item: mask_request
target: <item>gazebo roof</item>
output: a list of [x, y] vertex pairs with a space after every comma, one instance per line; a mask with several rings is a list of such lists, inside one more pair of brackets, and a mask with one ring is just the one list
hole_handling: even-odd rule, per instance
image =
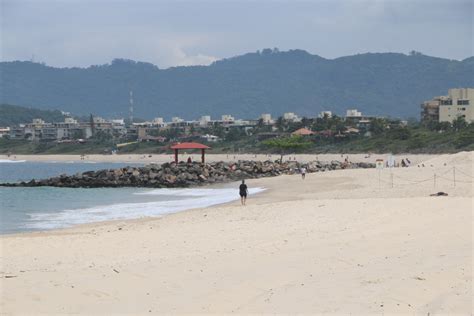
[[309, 135], [313, 135], [314, 133], [314, 132], [306, 128], [301, 128], [297, 130], [292, 133], [294, 135], [300, 135], [304, 136]]
[[203, 144], [191, 142], [186, 142], [182, 143], [176, 144], [170, 147], [172, 149], [209, 149], [210, 147]]

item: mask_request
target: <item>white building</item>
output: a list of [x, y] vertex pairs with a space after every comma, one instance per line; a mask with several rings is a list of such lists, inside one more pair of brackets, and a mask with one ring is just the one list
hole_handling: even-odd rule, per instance
[[348, 109], [346, 112], [346, 118], [353, 118], [362, 117], [362, 113], [360, 112], [356, 109]]
[[202, 126], [207, 126], [210, 121], [211, 123], [211, 116], [207, 115], [203, 116], [202, 115], [200, 119], [199, 120], [199, 125]]
[[77, 120], [73, 119], [75, 118], [69, 117], [65, 117], [64, 122], [64, 123], [69, 124], [76, 124], [78, 123]]
[[264, 124], [272, 124], [273, 122], [271, 115], [272, 114], [261, 114], [261, 115], [260, 119], [261, 118]]
[[103, 118], [98, 116], [94, 116], [93, 118], [93, 122], [97, 124], [107, 123], [107, 121]]
[[474, 88], [458, 88], [454, 89], [448, 89], [448, 96], [441, 99], [439, 107], [439, 122], [452, 122], [459, 117], [463, 117], [467, 123], [474, 122]]
[[183, 119], [179, 117], [172, 117], [172, 123], [180, 123], [184, 122], [184, 119]]
[[0, 138], [5, 137], [3, 136], [9, 135], [10, 131], [10, 127], [0, 127]]
[[318, 116], [320, 118], [324, 118], [326, 116], [329, 118], [333, 117], [332, 116], [332, 112], [330, 111], [321, 111]]
[[46, 124], [45, 121], [39, 118], [34, 119], [32, 121], [32, 125], [37, 126], [41, 126]]
[[153, 125], [157, 125], [161, 126], [165, 124], [164, 121], [165, 120], [161, 117], [157, 117], [153, 119], [152, 122]]
[[112, 124], [117, 125], [125, 125], [124, 119], [113, 119], [111, 120]]
[[291, 112], [288, 112], [283, 114], [283, 119], [284, 119], [288, 121], [297, 122], [301, 121], [301, 117], [300, 119], [295, 113]]
[[215, 142], [219, 141], [219, 137], [214, 135], [206, 134], [204, 135], [202, 135], [201, 138], [208, 142]]
[[229, 115], [225, 114], [227, 115], [222, 115], [221, 118], [222, 121], [227, 122], [232, 122], [236, 119], [233, 116]]

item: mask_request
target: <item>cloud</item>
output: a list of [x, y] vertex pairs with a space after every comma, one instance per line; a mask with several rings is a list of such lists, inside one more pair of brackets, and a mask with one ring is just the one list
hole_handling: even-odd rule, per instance
[[203, 55], [204, 54], [190, 55], [186, 54], [182, 49], [179, 48], [175, 50], [176, 54], [174, 54], [175, 60], [174, 64], [178, 66], [182, 66], [203, 65], [209, 65], [214, 62], [218, 60], [219, 58], [213, 56]]
[[273, 0], [252, 1], [248, 0], [232, 1], [207, 0], [203, 1], [127, 0], [72, 0], [68, 1], [48, 0], [0, 0], [2, 4], [1, 23], [1, 60], [29, 60], [33, 54], [37, 60], [56, 66], [84, 66], [107, 63], [116, 57], [151, 62], [162, 68], [181, 65], [206, 65], [218, 59], [258, 50], [267, 47], [278, 47], [282, 50], [299, 48], [329, 58], [369, 51], [375, 52], [392, 51], [405, 53], [413, 49], [436, 56], [461, 59], [472, 55], [473, 4], [470, 0], [336, 0], [307, 1]]

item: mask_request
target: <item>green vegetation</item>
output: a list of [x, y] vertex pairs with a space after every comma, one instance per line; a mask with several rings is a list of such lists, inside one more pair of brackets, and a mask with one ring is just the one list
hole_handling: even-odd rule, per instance
[[362, 153], [366, 152], [381, 153], [391, 152], [394, 153], [452, 153], [462, 151], [470, 151], [474, 150], [474, 125], [460, 132], [452, 130], [443, 132], [431, 131], [425, 128], [402, 128], [397, 131], [389, 131], [378, 134], [371, 137], [357, 136], [352, 136], [342, 139], [333, 140], [322, 138], [316, 140], [316, 144], [313, 148], [314, 152], [327, 153], [331, 152], [342, 153]]
[[31, 123], [33, 119], [38, 118], [42, 119], [46, 122], [60, 122], [64, 120], [64, 116], [62, 115], [61, 111], [57, 110], [43, 110], [13, 105], [5, 104], [0, 104], [0, 126], [4, 127], [17, 125], [21, 123]]
[[162, 69], [148, 63], [117, 59], [109, 64], [84, 68], [56, 68], [30, 62], [0, 62], [0, 72], [4, 79], [0, 84], [0, 93], [3, 102], [62, 109], [80, 115], [95, 114], [108, 117], [128, 117], [129, 88], [133, 89], [135, 98], [135, 116], [151, 118], [158, 114], [165, 117], [180, 116], [186, 119], [194, 119], [204, 115], [218, 116], [227, 113], [240, 118], [257, 118], [262, 113], [280, 114], [291, 111], [303, 115], [313, 116], [329, 107], [335, 113], [342, 113], [349, 107], [355, 107], [367, 114], [400, 117], [418, 116], [419, 103], [438, 95], [445, 95], [450, 87], [474, 87], [474, 65], [472, 58], [461, 61], [430, 57], [421, 54], [373, 53], [342, 57], [331, 60], [299, 50], [281, 52], [276, 49], [265, 49], [261, 51], [218, 61], [209, 66], [177, 67]]
[[[259, 141], [256, 135], [235, 138], [234, 134], [220, 142], [207, 144], [212, 147], [211, 153], [272, 153], [282, 155], [293, 153], [384, 153], [388, 152], [397, 153], [452, 153], [462, 151], [474, 151], [474, 124], [470, 124], [458, 130], [453, 127], [446, 129], [437, 129], [416, 125], [404, 127], [394, 127], [377, 132], [375, 128], [372, 136], [356, 135], [349, 135], [341, 137], [315, 136], [306, 137], [296, 136], [284, 136], [263, 141]], [[19, 140], [0, 139], [0, 154], [12, 153], [17, 154], [98, 154], [109, 153], [116, 148], [117, 141], [107, 137], [98, 136], [83, 144], [76, 143], [34, 142]], [[139, 142], [120, 148], [119, 153], [132, 153], [136, 154], [171, 153], [167, 148], [168, 144], [152, 142]], [[445, 123], [438, 126], [444, 127]]]
[[279, 162], [283, 162], [283, 155], [296, 152], [300, 152], [307, 148], [311, 147], [312, 143], [310, 141], [306, 140], [301, 136], [289, 136], [285, 137], [270, 139], [262, 142], [262, 145], [272, 149], [276, 149], [279, 153], [281, 157]]

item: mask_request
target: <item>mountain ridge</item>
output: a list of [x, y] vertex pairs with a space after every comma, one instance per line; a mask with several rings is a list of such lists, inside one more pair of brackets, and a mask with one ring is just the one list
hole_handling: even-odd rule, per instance
[[366, 53], [329, 59], [300, 50], [279, 51], [274, 48], [215, 61], [210, 66], [185, 66], [162, 69], [150, 63], [115, 58], [110, 64], [88, 66], [87, 68], [73, 67], [58, 68], [36, 63], [16, 61], [0, 63], [1, 80], [0, 85], [1, 103], [15, 104], [45, 109], [58, 109], [84, 115], [91, 113], [108, 117], [128, 117], [129, 89], [134, 91], [135, 116], [146, 118], [180, 116], [186, 119], [195, 119], [202, 115], [218, 116], [228, 114], [244, 118], [256, 118], [262, 113], [272, 113], [275, 117], [285, 112], [295, 112], [301, 115], [314, 116], [323, 110], [330, 110], [341, 115], [348, 108], [357, 108], [367, 114], [396, 116], [401, 117], [418, 116], [420, 103], [435, 96], [446, 94], [449, 88], [474, 86], [474, 56], [461, 61], [423, 55], [415, 52], [408, 55], [397, 53]]

